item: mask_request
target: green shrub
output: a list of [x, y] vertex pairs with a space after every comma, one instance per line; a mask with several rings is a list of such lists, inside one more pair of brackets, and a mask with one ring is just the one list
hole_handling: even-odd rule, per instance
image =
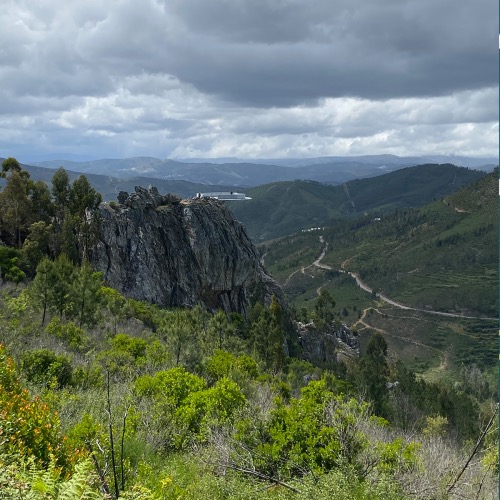
[[83, 455], [77, 450], [70, 450], [60, 432], [60, 423], [58, 415], [52, 412], [47, 405], [38, 397], [32, 397], [27, 390], [23, 389], [18, 379], [13, 361], [6, 355], [4, 347], [0, 345], [0, 429], [1, 433], [0, 446], [0, 452], [21, 456], [26, 458], [31, 457], [37, 462], [46, 466], [53, 460], [60, 467], [69, 468]]
[[366, 445], [366, 437], [358, 430], [358, 421], [365, 417], [368, 405], [354, 400], [347, 400], [342, 396], [335, 396], [332, 392], [328, 391], [324, 380], [310, 382], [301, 392], [301, 397], [292, 399], [289, 405], [278, 404], [267, 421], [256, 423], [253, 418], [244, 420], [239, 423], [238, 439], [248, 448], [254, 450], [255, 465], [258, 469], [271, 476], [278, 476], [284, 473], [291, 476], [301, 476], [308, 472], [323, 473], [347, 463], [355, 465], [358, 455]]
[[72, 367], [71, 362], [65, 355], [56, 355], [54, 352], [47, 349], [40, 349], [26, 352], [21, 359], [21, 368], [28, 381], [50, 387], [55, 383], [59, 389], [70, 384], [72, 377]]
[[52, 319], [46, 327], [46, 332], [49, 334], [61, 339], [73, 349], [83, 349], [88, 344], [89, 340], [83, 329], [79, 328], [72, 322], [62, 322], [59, 317], [53, 317]]
[[72, 385], [81, 389], [100, 388], [104, 388], [104, 378], [103, 373], [101, 367], [94, 365], [87, 366], [78, 366], [73, 369], [72, 380]]
[[205, 380], [188, 372], [184, 368], [178, 367], [165, 371], [159, 372], [153, 376], [147, 375], [139, 377], [135, 380], [134, 389], [135, 395], [142, 398], [147, 398], [152, 402], [154, 407], [151, 413], [155, 416], [155, 424], [158, 431], [164, 437], [166, 446], [180, 450], [192, 442], [205, 442], [211, 427], [218, 427], [232, 422], [237, 411], [242, 408], [246, 400], [240, 388], [235, 382], [224, 377], [217, 382], [214, 387], [208, 388]]
[[206, 361], [205, 365], [205, 369], [207, 376], [209, 380], [218, 380], [223, 377], [227, 377], [232, 369], [236, 363], [236, 357], [232, 354], [222, 350], [216, 350], [212, 356]]
[[12, 281], [18, 283], [23, 280], [26, 276], [24, 272], [18, 267], [18, 263], [20, 258], [20, 252], [17, 250], [11, 247], [0, 246], [0, 278], [8, 281]]
[[226, 377], [217, 382], [213, 388], [190, 393], [175, 412], [176, 421], [180, 431], [177, 435], [175, 444], [177, 448], [182, 448], [191, 441], [204, 442], [208, 436], [209, 428], [218, 427], [232, 422], [237, 411], [242, 408], [246, 400], [238, 385]]
[[183, 367], [177, 367], [166, 371], [161, 371], [152, 376], [146, 375], [137, 378], [134, 385], [135, 392], [139, 396], [157, 397], [163, 404], [176, 408], [183, 402], [190, 393], [200, 391], [206, 388], [206, 380], [188, 372]]
[[110, 342], [112, 346], [115, 350], [124, 352], [130, 355], [137, 361], [141, 358], [145, 357], [146, 350], [148, 343], [147, 341], [141, 338], [134, 337], [124, 334], [117, 334], [112, 338]]
[[145, 339], [135, 337], [120, 333], [111, 338], [109, 342], [112, 348], [102, 352], [98, 356], [98, 360], [104, 365], [105, 369], [112, 375], [124, 378], [132, 376], [142, 367], [147, 364], [146, 354], [148, 343]]

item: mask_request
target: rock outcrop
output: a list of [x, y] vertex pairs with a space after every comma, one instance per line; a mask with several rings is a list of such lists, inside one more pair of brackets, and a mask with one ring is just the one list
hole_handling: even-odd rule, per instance
[[238, 222], [223, 203], [207, 198], [186, 200], [170, 195], [161, 196], [155, 186], [148, 189], [136, 187], [134, 194], [120, 193], [118, 197], [120, 203], [102, 204], [100, 208], [100, 220], [99, 240], [92, 250], [91, 258], [96, 270], [103, 272], [106, 283], [122, 292], [125, 296], [169, 307], [180, 306], [192, 306], [199, 303], [211, 309], [221, 308], [228, 312], [246, 313], [248, 305], [257, 301], [269, 302], [273, 294], [284, 304], [284, 297], [279, 285], [273, 280], [259, 261], [259, 257], [242, 224]]
[[302, 357], [307, 360], [318, 366], [335, 362], [342, 361], [354, 357], [359, 357], [359, 339], [356, 333], [352, 331], [344, 324], [334, 324], [325, 331], [318, 331], [313, 322], [306, 324], [299, 322], [296, 325], [298, 332], [300, 345], [302, 349]]

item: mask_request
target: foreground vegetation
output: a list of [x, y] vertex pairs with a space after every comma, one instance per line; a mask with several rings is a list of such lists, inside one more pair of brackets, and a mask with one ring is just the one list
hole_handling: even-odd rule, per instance
[[[42, 309], [27, 300], [33, 285], [25, 289], [3, 290], [0, 328], [3, 342], [1, 361], [2, 409], [0, 427], [4, 438], [0, 447], [4, 473], [0, 480], [12, 493], [10, 498], [19, 498], [20, 491], [59, 491], [60, 498], [77, 487], [101, 497], [144, 498], [332, 498], [370, 498], [445, 497], [494, 411], [488, 391], [477, 392], [480, 378], [469, 378], [471, 386], [454, 389], [417, 380], [401, 363], [391, 364], [387, 357], [387, 346], [382, 336], [374, 336], [360, 361], [341, 367], [332, 362], [330, 370], [319, 369], [300, 359], [285, 359], [281, 367], [260, 344], [264, 324], [274, 327], [280, 311], [262, 310], [248, 323], [227, 320], [221, 312], [214, 316], [200, 309], [167, 311], [123, 298], [119, 318], [110, 313], [110, 289], [101, 288], [99, 314], [81, 328], [52, 311], [50, 321], [41, 329], [32, 319], [41, 319]], [[469, 497], [481, 490], [479, 498], [492, 498], [495, 490], [496, 430], [490, 427], [472, 463], [449, 493]], [[387, 381], [399, 381], [393, 389], [387, 389]]]
[[[453, 386], [423, 380], [391, 356], [385, 336], [375, 333], [364, 347], [362, 356], [342, 363], [332, 358], [317, 367], [303, 358], [291, 315], [274, 300], [268, 305], [254, 304], [247, 318], [203, 309], [164, 309], [128, 298], [103, 284], [101, 273], [94, 273], [85, 258], [95, 230], [90, 218], [78, 219], [77, 206], [91, 212], [99, 196], [82, 179], [71, 187], [60, 170], [51, 194], [40, 186], [35, 191], [27, 176], [10, 161], [7, 187], [0, 194], [0, 204], [17, 200], [7, 188], [17, 183], [28, 211], [2, 211], [2, 240], [10, 244], [0, 248], [3, 282], [0, 292], [0, 485], [2, 498], [114, 498], [118, 499], [309, 498], [321, 499], [496, 498], [498, 464], [496, 410], [484, 373], [478, 368], [464, 371], [462, 383]], [[352, 310], [324, 291], [296, 316], [315, 323], [317, 333]], [[46, 220], [34, 203], [35, 193], [45, 192]], [[62, 239], [63, 228], [71, 237]]]

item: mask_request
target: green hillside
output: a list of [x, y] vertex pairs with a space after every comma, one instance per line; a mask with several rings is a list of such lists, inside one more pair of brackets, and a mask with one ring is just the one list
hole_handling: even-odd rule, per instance
[[486, 173], [446, 164], [440, 165], [432, 164], [406, 168], [387, 174], [367, 179], [357, 179], [338, 186], [325, 185], [314, 181], [306, 181], [280, 182], [261, 186], [245, 191], [253, 199], [244, 203], [231, 203], [230, 208], [238, 219], [244, 223], [250, 236], [257, 241], [264, 241], [296, 232], [303, 229], [328, 225], [335, 218], [359, 216], [365, 212], [375, 210], [387, 211], [397, 208], [415, 207], [422, 206], [436, 199], [451, 194], [463, 186], [482, 177]]
[[335, 230], [326, 231], [325, 237], [330, 244], [324, 263], [337, 266], [349, 258], [346, 268], [357, 273], [373, 288], [404, 303], [420, 308], [497, 317], [498, 305], [497, 289], [498, 237], [497, 202], [496, 198], [497, 174], [493, 172], [453, 195], [419, 209], [402, 210], [386, 216], [382, 216], [380, 221], [371, 220], [356, 231], [342, 234]]
[[[0, 190], [0, 496], [4, 499], [211, 500], [223, 499], [406, 500], [417, 498], [497, 498], [498, 453], [497, 394], [488, 364], [488, 330], [483, 321], [452, 318], [436, 323], [421, 313], [391, 310], [361, 291], [346, 274], [323, 266], [322, 256], [332, 264], [371, 238], [383, 256], [393, 242], [392, 225], [403, 235], [419, 216], [430, 229], [440, 217], [449, 223], [434, 238], [459, 226], [461, 232], [478, 230], [478, 245], [490, 229], [477, 230], [478, 213], [489, 212], [490, 178], [424, 210], [409, 210], [376, 222], [369, 218], [341, 221], [332, 229], [298, 234], [270, 245], [262, 258], [282, 267], [280, 277], [286, 290], [314, 284], [314, 294], [321, 298], [299, 312], [307, 326], [291, 321], [292, 312], [273, 296], [268, 304], [258, 302], [243, 315], [202, 307], [165, 308], [125, 296], [105, 283], [103, 273], [94, 271], [86, 258], [88, 248], [100, 230], [97, 211], [101, 197], [83, 176], [71, 184], [63, 171], [54, 177], [51, 192], [43, 182], [34, 182], [13, 157], [1, 164], [6, 186]], [[321, 357], [310, 355], [303, 330], [308, 332]], [[343, 335], [332, 352], [323, 348], [338, 332]], [[338, 320], [353, 322], [354, 333], [344, 331]], [[165, 276], [152, 272], [150, 279], [165, 280]], [[216, 239], [217, 227], [205, 237]], [[469, 216], [476, 222], [460, 226]], [[458, 225], [450, 224], [454, 216], [460, 216]]]
[[[261, 246], [266, 266], [282, 285], [289, 300], [297, 310], [313, 310], [320, 289], [327, 289], [336, 300], [338, 312], [346, 323], [366, 333], [367, 337], [361, 336], [362, 345], [369, 337], [370, 328], [384, 331], [391, 349], [414, 368], [432, 379], [436, 376], [456, 379], [463, 365], [472, 364], [493, 368], [496, 363], [496, 319], [498, 315], [498, 237], [497, 198], [498, 172], [494, 171], [451, 195], [420, 208], [402, 209], [379, 217], [369, 216], [341, 220], [323, 230], [295, 234]], [[354, 280], [340, 270], [354, 272], [372, 289], [399, 303], [422, 311], [401, 310], [382, 301], [357, 287]], [[328, 266], [330, 270], [312, 265], [326, 247], [321, 265]], [[424, 311], [439, 311], [457, 315], [453, 317], [438, 316]], [[362, 312], [367, 314], [360, 323]]]

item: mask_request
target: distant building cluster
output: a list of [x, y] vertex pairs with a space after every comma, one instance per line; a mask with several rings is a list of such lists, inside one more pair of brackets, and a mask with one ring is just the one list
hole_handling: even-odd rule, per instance
[[217, 192], [201, 193], [197, 193], [195, 197], [196, 199], [205, 198], [209, 198], [216, 199], [222, 201], [250, 200], [252, 197], [247, 197], [244, 193], [240, 193], [231, 191], [232, 192]]
[[300, 230], [303, 232], [310, 232], [315, 231], [322, 230], [326, 229], [323, 227], [314, 227], [312, 228]]

